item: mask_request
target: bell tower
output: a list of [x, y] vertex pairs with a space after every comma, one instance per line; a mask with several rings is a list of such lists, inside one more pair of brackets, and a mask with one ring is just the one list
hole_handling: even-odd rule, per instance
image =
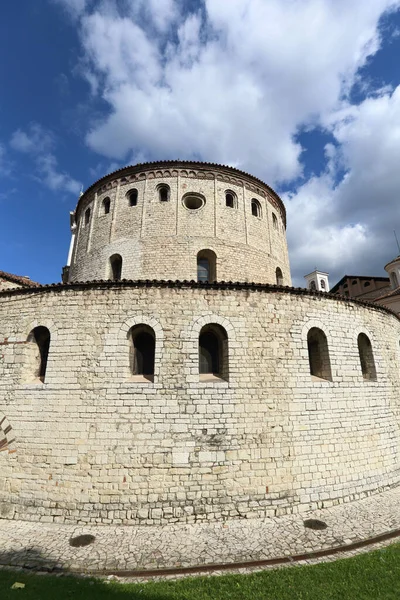
[[311, 291], [329, 292], [330, 290], [329, 284], [328, 273], [316, 270], [303, 277], [307, 280], [307, 288]]

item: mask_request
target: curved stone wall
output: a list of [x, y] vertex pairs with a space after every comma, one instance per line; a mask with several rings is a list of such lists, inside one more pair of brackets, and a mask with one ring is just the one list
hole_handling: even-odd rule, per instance
[[[399, 427], [400, 321], [386, 310], [299, 290], [278, 291], [268, 287], [183, 284], [115, 284], [107, 283], [50, 287], [0, 292], [0, 413], [14, 452], [0, 452], [0, 515], [9, 518], [56, 521], [148, 524], [281, 514], [351, 500], [399, 482]], [[228, 380], [201, 381], [198, 370], [198, 337], [203, 326], [211, 322], [224, 328], [228, 338]], [[138, 381], [130, 374], [128, 331], [138, 323], [152, 327], [156, 338], [154, 381]], [[52, 335], [45, 382], [33, 381], [28, 371], [28, 334], [37, 326], [47, 327]], [[332, 382], [310, 377], [307, 336], [312, 327], [325, 332], [329, 350]], [[357, 345], [358, 333], [364, 333], [370, 338], [376, 367], [376, 382], [363, 379]]]
[[[3, 450], [12, 442], [12, 452], [0, 452], [0, 516], [47, 521], [138, 523], [157, 523], [278, 514], [346, 501], [399, 482], [399, 357], [400, 321], [390, 312], [319, 294], [254, 286], [149, 285], [108, 283], [47, 287], [35, 291], [19, 290], [0, 292], [0, 414], [5, 424]], [[228, 338], [228, 381], [200, 381], [198, 369], [198, 338], [202, 327], [210, 322], [224, 327]], [[130, 374], [128, 330], [139, 323], [152, 327], [156, 338], [154, 382], [137, 380]], [[315, 326], [327, 335], [332, 382], [310, 377], [306, 333]], [[45, 382], [31, 380], [28, 335], [37, 326], [48, 327], [51, 337]], [[356, 338], [360, 332], [367, 334], [372, 344], [378, 380], [366, 381], [362, 375]]]
[[[276, 284], [276, 268], [282, 269], [283, 285], [291, 285], [286, 236], [286, 213], [282, 202], [272, 189], [255, 178], [228, 167], [198, 163], [174, 162], [144, 165], [128, 167], [104, 178], [90, 188], [79, 200], [73, 225], [75, 229], [75, 241], [69, 273], [69, 282], [111, 279], [110, 257], [118, 253], [122, 258], [122, 279], [197, 280], [197, 254], [202, 250], [212, 250], [217, 256], [216, 279], [220, 281], [251, 281]], [[196, 210], [185, 206], [185, 198], [193, 194], [201, 199], [202, 206]], [[162, 185], [168, 186], [168, 201], [161, 201], [159, 190]], [[259, 203], [260, 216], [252, 215], [252, 200]], [[233, 206], [227, 206], [226, 192], [233, 196]], [[137, 194], [132, 203], [130, 195], [135, 189]]]

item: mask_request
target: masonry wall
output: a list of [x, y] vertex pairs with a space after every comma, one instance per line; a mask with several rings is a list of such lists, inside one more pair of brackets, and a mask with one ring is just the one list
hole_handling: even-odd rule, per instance
[[[395, 315], [317, 294], [244, 289], [206, 289], [199, 286], [105, 286], [49, 288], [36, 292], [1, 292], [0, 298], [0, 423], [0, 504], [0, 517], [62, 522], [135, 523], [148, 524], [281, 514], [350, 500], [399, 483], [399, 420], [400, 324]], [[228, 334], [229, 381], [200, 382], [198, 370], [198, 334], [206, 323], [218, 323]], [[141, 322], [153, 327], [156, 337], [156, 365], [154, 382], [139, 382], [129, 373], [129, 328]], [[309, 375], [307, 332], [312, 327], [320, 327], [327, 335], [333, 382], [317, 380]], [[52, 332], [46, 382], [34, 381], [29, 370], [28, 334], [39, 324]], [[377, 371], [377, 382], [363, 380], [356, 340], [361, 331], [371, 339]]]
[[[132, 168], [132, 174], [110, 176], [107, 185], [101, 182], [92, 188], [80, 199], [76, 215], [77, 225], [74, 249], [69, 278], [70, 282], [110, 279], [109, 259], [114, 254], [120, 254], [123, 260], [122, 277], [128, 279], [197, 280], [197, 255], [200, 250], [209, 249], [217, 254], [217, 281], [251, 281], [276, 284], [276, 268], [281, 268], [284, 285], [290, 285], [291, 281], [286, 239], [285, 214], [282, 203], [270, 188], [251, 178], [205, 166], [194, 170], [181, 168], [156, 170], [149, 168], [142, 171]], [[205, 198], [205, 205], [196, 211], [184, 207], [183, 198], [187, 193], [199, 194]], [[158, 192], [159, 184], [167, 184], [170, 188], [170, 201], [160, 202]], [[225, 194], [228, 189], [236, 195], [236, 208], [226, 207]], [[252, 216], [251, 205], [253, 197], [261, 204], [261, 217]], [[128, 196], [132, 189], [138, 190], [137, 206], [130, 206]], [[108, 196], [111, 201], [110, 213], [104, 215], [103, 202]], [[89, 207], [91, 214], [90, 222], [85, 224], [84, 214]]]

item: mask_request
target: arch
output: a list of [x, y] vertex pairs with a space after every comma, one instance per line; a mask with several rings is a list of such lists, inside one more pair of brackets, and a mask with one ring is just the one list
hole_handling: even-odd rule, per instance
[[217, 277], [216, 264], [217, 258], [215, 252], [209, 249], [205, 249], [200, 251], [197, 255], [197, 282], [215, 282]]
[[313, 291], [317, 290], [316, 289], [316, 284], [315, 280], [311, 280], [310, 282], [309, 289]]
[[128, 337], [131, 341], [129, 357], [131, 374], [135, 376], [141, 376], [150, 381], [154, 381], [155, 354], [156, 340], [155, 333], [152, 327], [146, 324], [136, 324], [128, 331]]
[[326, 283], [324, 279], [320, 279], [320, 285], [322, 290], [325, 290], [326, 288]]
[[364, 283], [364, 287], [368, 287], [372, 284], [368, 281]]
[[281, 286], [282, 284], [283, 286], [283, 276], [282, 271], [278, 266], [276, 269], [276, 284]]
[[138, 200], [138, 191], [136, 188], [132, 188], [134, 189], [129, 190], [126, 195], [130, 207], [137, 206]]
[[310, 372], [311, 375], [317, 378], [332, 381], [331, 367], [327, 339], [325, 333], [317, 327], [313, 327], [308, 331], [307, 338], [308, 353]]
[[226, 207], [233, 208], [237, 208], [237, 197], [235, 193], [231, 190], [226, 190], [225, 193], [225, 203]]
[[216, 377], [220, 379], [228, 380], [229, 368], [228, 336], [226, 330], [220, 325], [216, 323], [208, 323], [201, 328], [199, 336], [199, 373], [200, 379], [204, 380], [212, 377]]
[[49, 330], [47, 327], [39, 325], [32, 329], [27, 338], [29, 352], [28, 353], [27, 369], [30, 375], [29, 379], [40, 380], [43, 384], [45, 381], [51, 336]]
[[359, 333], [357, 340], [358, 348], [362, 373], [364, 380], [376, 381], [377, 377], [376, 369], [375, 364], [371, 342], [368, 336], [364, 333]]
[[273, 227], [276, 231], [278, 228], [278, 221], [276, 216], [275, 213], [272, 213], [272, 217]]
[[170, 187], [166, 184], [159, 184], [157, 187], [160, 202], [168, 202], [170, 199]]
[[121, 255], [117, 254], [115, 254], [110, 257], [109, 262], [110, 260], [110, 273], [109, 278], [115, 281], [117, 281], [121, 280], [122, 272], [122, 259]]
[[253, 216], [261, 218], [262, 214], [261, 205], [259, 201], [257, 199], [253, 198], [251, 201], [251, 211]]
[[399, 287], [397, 275], [395, 271], [392, 271], [390, 274], [390, 279], [392, 287], [392, 289], [395, 289]]
[[102, 202], [103, 214], [109, 214], [110, 212], [111, 201], [109, 197], [105, 197]]
[[90, 208], [87, 208], [84, 214], [84, 225], [85, 227], [89, 225], [90, 222], [91, 210]]

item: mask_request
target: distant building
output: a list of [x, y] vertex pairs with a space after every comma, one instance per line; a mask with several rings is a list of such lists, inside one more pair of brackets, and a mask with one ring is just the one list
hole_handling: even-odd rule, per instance
[[400, 256], [398, 256], [386, 265], [385, 269], [389, 275], [390, 279], [390, 285], [376, 298], [375, 302], [390, 309], [399, 314], [400, 314], [400, 289], [399, 285], [400, 277]]
[[339, 282], [332, 287], [331, 293], [358, 299], [374, 302], [376, 298], [383, 295], [386, 292], [390, 290], [390, 280], [386, 277], [377, 277], [353, 275], [345, 275]]
[[328, 273], [323, 272], [316, 270], [311, 273], [303, 277], [307, 280], [307, 289], [313, 291], [330, 292], [329, 284]]
[[8, 272], [0, 271], [0, 291], [17, 287], [36, 287], [40, 286], [40, 284], [31, 280], [28, 276], [20, 276], [9, 273]]

